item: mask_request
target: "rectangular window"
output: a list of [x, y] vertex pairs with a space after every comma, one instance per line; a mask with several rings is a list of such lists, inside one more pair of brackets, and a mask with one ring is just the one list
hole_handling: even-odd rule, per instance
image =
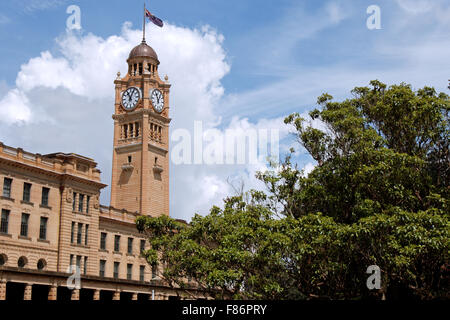
[[81, 261], [82, 257], [77, 255], [76, 257], [76, 261], [77, 271], [80, 271], [81, 274]]
[[86, 213], [89, 213], [90, 196], [86, 196]]
[[3, 189], [3, 197], [10, 198], [11, 198], [11, 191], [12, 179], [8, 178], [4, 178]]
[[152, 266], [152, 279], [155, 279], [157, 276], [157, 268], [156, 266]]
[[133, 124], [131, 124], [133, 123], [129, 124], [129, 132], [130, 132], [129, 136], [132, 138], [134, 136], [133, 133]]
[[31, 184], [29, 183], [24, 183], [23, 194], [23, 201], [26, 202], [30, 202], [31, 188]]
[[114, 271], [113, 276], [115, 279], [119, 278], [119, 264], [121, 263], [117, 262], [114, 262]]
[[75, 225], [77, 224], [74, 222], [72, 222], [71, 233], [71, 243], [74, 243]]
[[73, 198], [72, 209], [74, 212], [76, 209], [76, 203], [77, 193], [74, 192], [73, 194]]
[[127, 264], [127, 280], [132, 280], [132, 264]]
[[10, 211], [5, 209], [2, 209], [0, 227], [0, 233], [8, 234], [8, 230], [9, 218]]
[[29, 217], [30, 215], [26, 213], [22, 213], [21, 224], [20, 235], [24, 237], [28, 237], [28, 225]]
[[72, 254], [70, 255], [70, 259], [69, 266], [70, 272], [73, 272], [73, 261], [74, 255]]
[[114, 250], [115, 252], [119, 252], [120, 250], [120, 237], [119, 235], [115, 235], [114, 246]]
[[79, 212], [83, 212], [84, 196], [84, 194], [79, 194], [78, 210]]
[[41, 204], [44, 206], [48, 206], [49, 202], [48, 199], [49, 201], [49, 193], [50, 189], [46, 187], [43, 187], [42, 189], [42, 193]]
[[105, 277], [105, 272], [106, 260], [100, 260], [100, 269], [99, 267], [100, 272], [100, 274], [99, 272], [100, 277]]
[[83, 272], [85, 276], [87, 273], [87, 261], [88, 257], [84, 257], [84, 267]]
[[107, 233], [102, 232], [101, 234], [100, 245], [100, 249], [105, 250], [106, 250], [106, 243]]
[[137, 122], [135, 123], [136, 137], [139, 137], [140, 136], [140, 132], [139, 129], [140, 131], [139, 123]]
[[85, 226], [85, 244], [87, 247], [88, 243], [88, 234], [89, 226], [87, 223]]
[[78, 223], [77, 234], [77, 244], [81, 245], [82, 241], [82, 229], [83, 225], [82, 223]]
[[128, 238], [128, 246], [127, 250], [128, 254], [132, 254], [133, 252], [133, 238]]
[[143, 239], [141, 240], [140, 241], [140, 253], [142, 253], [145, 249], [145, 240]]
[[144, 279], [145, 273], [145, 266], [140, 266], [140, 272], [139, 279], [142, 283], [143, 282], [146, 280]]
[[44, 240], [46, 240], [47, 228], [48, 218], [44, 217], [41, 217], [40, 222], [40, 226], [39, 239]]

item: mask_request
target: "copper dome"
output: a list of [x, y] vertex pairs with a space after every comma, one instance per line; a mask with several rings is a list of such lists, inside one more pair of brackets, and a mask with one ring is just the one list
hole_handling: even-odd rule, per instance
[[130, 59], [138, 57], [149, 57], [154, 59], [158, 61], [158, 58], [156, 53], [153, 48], [149, 46], [143, 41], [142, 43], [132, 49], [129, 55], [128, 59]]

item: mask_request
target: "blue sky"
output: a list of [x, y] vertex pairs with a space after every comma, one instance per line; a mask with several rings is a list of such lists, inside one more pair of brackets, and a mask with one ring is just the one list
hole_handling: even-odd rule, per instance
[[[42, 1], [25, 0], [13, 1], [1, 1], [0, 10], [3, 17], [7, 17], [9, 23], [2, 23], [0, 30], [0, 35], [6, 45], [1, 51], [2, 62], [0, 69], [9, 83], [13, 83], [21, 64], [28, 59], [53, 46], [54, 39], [65, 31], [65, 23], [68, 16], [66, 9], [68, 5], [73, 4], [80, 6], [82, 13], [82, 25], [85, 30], [104, 37], [120, 32], [123, 22], [130, 21], [136, 26], [141, 26], [142, 22], [141, 9], [143, 5], [143, 0], [115, 0], [103, 1], [99, 0], [69, 1], [60, 0], [50, 1], [46, 0]], [[231, 50], [239, 50], [237, 42], [240, 34], [245, 30], [255, 29], [264, 25], [283, 11], [283, 6], [274, 6], [268, 1], [213, 1], [209, 0], [193, 1], [179, 1], [148, 1], [149, 9], [166, 21], [172, 22], [180, 26], [197, 27], [208, 24], [219, 30], [227, 39], [228, 49], [232, 57], [237, 57]], [[279, 4], [290, 3], [281, 0]], [[228, 82], [233, 86], [231, 80]]]
[[[411, 44], [409, 36], [415, 36], [417, 41], [429, 29], [433, 29], [434, 22], [430, 18], [429, 22], [420, 21], [428, 16], [417, 14], [409, 19], [417, 19], [418, 34], [416, 28], [401, 31], [406, 37], [391, 28], [400, 13], [407, 16], [395, 1], [335, 1], [341, 4], [345, 11], [345, 21], [320, 31], [300, 44], [293, 44], [288, 52], [283, 52], [284, 48], [275, 45], [282, 38], [299, 37], [320, 19], [327, 19], [323, 6], [331, 1], [293, 0], [269, 1], [253, 0], [241, 1], [195, 0], [191, 1], [175, 0], [166, 1], [154, 0], [148, 3], [150, 10], [166, 21], [182, 26], [193, 28], [207, 24], [218, 30], [226, 39], [224, 47], [233, 66], [232, 72], [223, 79], [222, 83], [229, 92], [241, 92], [276, 80], [285, 72], [301, 72], [303, 66], [326, 66], [351, 61], [369, 68], [399, 63], [393, 56], [381, 56], [373, 52], [377, 43], [396, 38], [397, 41]], [[0, 66], [1, 78], [11, 86], [23, 62], [54, 46], [54, 39], [65, 32], [65, 22], [68, 16], [65, 11], [68, 5], [73, 4], [80, 6], [82, 13], [82, 26], [85, 31], [104, 37], [120, 32], [123, 22], [131, 21], [135, 27], [140, 27], [142, 22], [140, 11], [143, 4], [143, 0], [83, 0], [79, 1], [61, 0], [3, 0], [0, 5], [0, 36], [3, 43], [0, 55], [1, 61]], [[365, 26], [368, 15], [365, 11], [370, 4], [378, 4], [382, 11], [382, 30], [368, 30]], [[262, 54], [267, 58], [268, 65], [261, 64]], [[412, 7], [425, 1], [410, 1]]]
[[[166, 22], [162, 30], [148, 24], [148, 42], [157, 52], [161, 61], [161, 73], [167, 72], [172, 84], [172, 128], [186, 128], [191, 131], [194, 119], [204, 121], [208, 127], [220, 130], [239, 127], [276, 128], [281, 131], [281, 154], [294, 144], [282, 122], [283, 117], [293, 112], [305, 113], [314, 107], [317, 96], [324, 92], [330, 93], [337, 99], [347, 98], [352, 87], [367, 85], [370, 80], [378, 79], [388, 84], [407, 82], [418, 88], [426, 85], [433, 86], [439, 91], [448, 91], [450, 42], [450, 4], [443, 0], [387, 0], [261, 1], [213, 0], [172, 1], [153, 0], [147, 3], [149, 10]], [[109, 184], [111, 155], [113, 79], [117, 70], [126, 71], [126, 55], [139, 41], [142, 17], [143, 0], [84, 0], [76, 1], [54, 0], [3, 0], [0, 4], [0, 142], [41, 153], [60, 151], [75, 152], [94, 158], [99, 162], [104, 182]], [[243, 177], [248, 187], [260, 186], [251, 177], [261, 166], [180, 166], [171, 168], [171, 210], [174, 216], [188, 219], [196, 211], [205, 213], [212, 204], [216, 204], [232, 190], [223, 182], [230, 177]], [[81, 32], [66, 31], [67, 7], [74, 4], [81, 8]], [[377, 4], [381, 11], [381, 30], [369, 30], [366, 26], [367, 6]], [[297, 160], [301, 166], [313, 167], [314, 163], [304, 152], [299, 152]], [[87, 135], [62, 134], [60, 130], [75, 131], [81, 126]], [[78, 109], [92, 112], [88, 119], [73, 111]], [[108, 204], [108, 188], [102, 195], [102, 202]], [[200, 178], [207, 187], [196, 189]], [[60, 109], [70, 113], [71, 117], [64, 116]], [[193, 203], [186, 209], [185, 201]]]

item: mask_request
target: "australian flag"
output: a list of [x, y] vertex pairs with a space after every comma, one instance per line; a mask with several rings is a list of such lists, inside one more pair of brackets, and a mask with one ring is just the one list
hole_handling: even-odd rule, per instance
[[156, 25], [160, 27], [163, 27], [163, 21], [149, 12], [146, 8], [145, 10], [145, 14], [150, 20], [152, 22]]

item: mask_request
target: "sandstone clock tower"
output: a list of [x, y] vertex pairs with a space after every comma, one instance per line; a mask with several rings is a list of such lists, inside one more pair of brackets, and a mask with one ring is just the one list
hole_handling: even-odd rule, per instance
[[111, 206], [115, 208], [152, 216], [169, 215], [169, 122], [169, 96], [170, 84], [159, 77], [158, 70], [159, 61], [156, 52], [147, 44], [144, 38], [141, 44], [132, 49], [127, 60], [128, 66], [128, 72], [122, 79], [119, 74], [115, 82], [115, 111], [112, 117], [114, 121], [114, 134], [111, 191]]

